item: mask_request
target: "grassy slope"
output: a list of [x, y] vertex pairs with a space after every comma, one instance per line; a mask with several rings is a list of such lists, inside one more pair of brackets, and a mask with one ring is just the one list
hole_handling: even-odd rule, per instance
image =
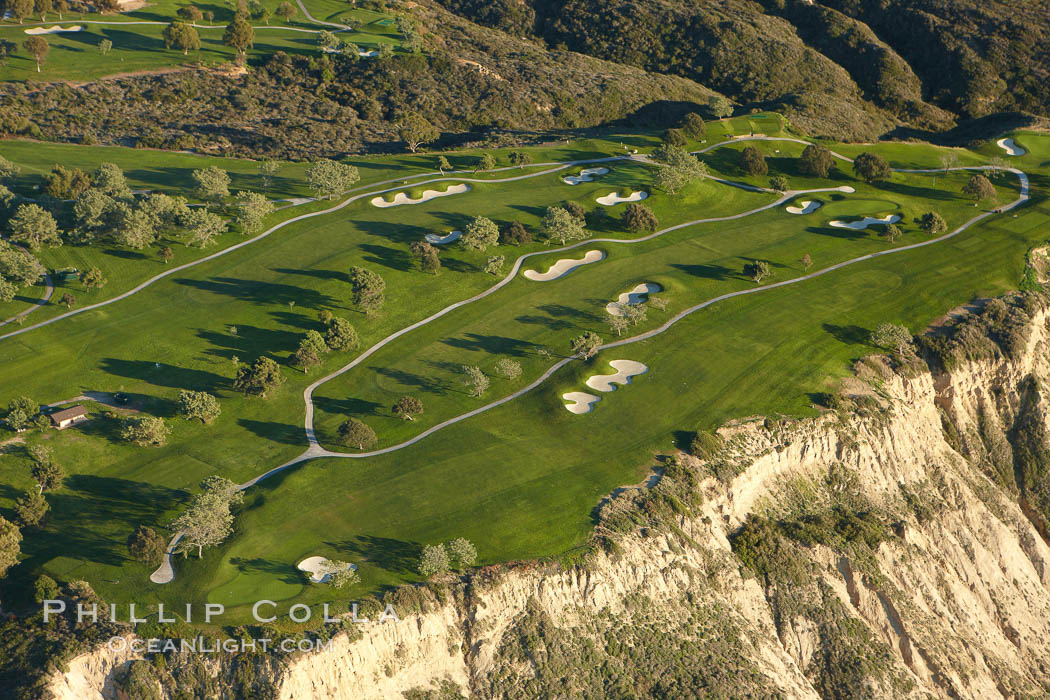
[[[234, 540], [199, 563], [179, 566], [177, 582], [159, 591], [168, 599], [209, 598], [232, 605], [259, 597], [315, 599], [332, 593], [317, 587], [305, 591], [291, 567], [300, 556], [319, 552], [359, 560], [368, 588], [411, 578], [417, 544], [463, 535], [476, 541], [484, 561], [557, 554], [581, 542], [590, 526], [589, 512], [601, 496], [619, 484], [635, 482], [653, 451], [670, 448], [672, 432], [760, 411], [808, 412], [807, 392], [821, 390], [824, 378], [844, 373], [849, 359], [867, 351], [860, 330], [888, 318], [917, 326], [976, 293], [994, 293], [1017, 285], [1023, 253], [1048, 218], [1042, 202], [1010, 219], [980, 227], [949, 243], [864, 264], [799, 286], [736, 300], [694, 315], [664, 336], [599, 359], [636, 358], [652, 367], [649, 374], [603, 399], [593, 414], [576, 417], [561, 409], [560, 392], [581, 388], [591, 369], [568, 367], [538, 392], [429, 438], [413, 448], [377, 460], [318, 460], [253, 490]], [[437, 277], [395, 269], [406, 245], [379, 228], [365, 206], [314, 226], [300, 225], [265, 243], [216, 261], [129, 301], [1, 344], [3, 384], [23, 387], [41, 399], [56, 400], [85, 388], [127, 391], [156, 398], [149, 408], [164, 416], [178, 387], [219, 385], [232, 371], [228, 356], [291, 349], [319, 306], [345, 313], [346, 284], [331, 276], [358, 260], [383, 271], [392, 290], [389, 310], [375, 322], [354, 321], [371, 340], [491, 282], [469, 268], [481, 260], [457, 252], [445, 256], [463, 261]], [[103, 420], [82, 431], [48, 436], [73, 478], [51, 500], [55, 512], [46, 530], [27, 539], [25, 574], [41, 566], [62, 578], [86, 576], [113, 600], [133, 594], [107, 581], [144, 579], [146, 568], [125, 561], [122, 540], [138, 522], [162, 522], [202, 475], [218, 472], [240, 480], [300, 451], [303, 375], [288, 371], [289, 383], [270, 401], [245, 401], [222, 392], [225, 415], [207, 429], [178, 422], [171, 445], [154, 451], [109, 444]], [[831, 256], [848, 257], [886, 245], [873, 240], [830, 237], [827, 229], [803, 230], [813, 219], [771, 212], [739, 226], [702, 227], [630, 259], [611, 258], [550, 284], [543, 301], [587, 312], [641, 278], [668, 282], [673, 308], [744, 283], [727, 261], [765, 246], [761, 255], [783, 263], [776, 278], [789, 276], [800, 249], [812, 253], [819, 267]], [[488, 186], [423, 207], [397, 209], [399, 230], [447, 230], [465, 212], [488, 207], [498, 219], [525, 189]], [[540, 284], [519, 280], [492, 298], [509, 305], [505, 313], [481, 306], [443, 332], [510, 333], [500, 325], [538, 300]], [[556, 187], [547, 176], [529, 182], [530, 206], [538, 210], [553, 197], [588, 197], [603, 186]], [[28, 481], [22, 460], [8, 456], [0, 462], [1, 502], [6, 508]], [[914, 183], [897, 177], [892, 189], [853, 197], [900, 202], [908, 214], [920, 212]], [[669, 261], [702, 270], [721, 264], [732, 273], [724, 281], [666, 268]], [[427, 346], [412, 340], [400, 361], [409, 363], [444, 345], [437, 331]], [[372, 390], [367, 379], [331, 392], [329, 406]], [[1018, 163], [1034, 170], [1050, 150], [1046, 137], [1023, 137], [1041, 148]], [[536, 325], [532, 332], [555, 334], [542, 342], [556, 346], [573, 329]], [[881, 149], [895, 164], [911, 159], [909, 147], [886, 146]], [[452, 394], [445, 409], [426, 395], [428, 413], [454, 409], [462, 399]], [[709, 216], [711, 207], [703, 204], [679, 213], [682, 219]], [[667, 225], [676, 214], [657, 197], [651, 201]], [[738, 210], [751, 208], [760, 196], [741, 193]], [[396, 288], [412, 302], [408, 310], [397, 303]], [[971, 214], [960, 207], [950, 215], [959, 221]], [[698, 191], [698, 204], [714, 197]]]

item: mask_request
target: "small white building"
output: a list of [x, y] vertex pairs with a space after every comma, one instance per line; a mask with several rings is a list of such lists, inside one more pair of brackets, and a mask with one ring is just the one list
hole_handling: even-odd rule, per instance
[[63, 429], [84, 421], [88, 419], [87, 409], [81, 405], [78, 405], [50, 414], [49, 417], [53, 425], [59, 429]]

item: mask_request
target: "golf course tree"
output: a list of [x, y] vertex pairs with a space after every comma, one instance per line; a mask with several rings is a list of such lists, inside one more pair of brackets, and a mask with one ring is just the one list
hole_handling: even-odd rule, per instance
[[410, 251], [420, 259], [420, 270], [433, 274], [437, 274], [441, 267], [438, 249], [426, 240], [422, 240], [411, 243]]
[[357, 347], [359, 341], [357, 332], [353, 327], [348, 320], [337, 317], [333, 317], [328, 325], [324, 338], [326, 344], [331, 350], [342, 351], [352, 349]]
[[99, 52], [104, 56], [109, 54], [113, 47], [113, 41], [107, 38], [100, 39], [98, 46]]
[[880, 232], [880, 236], [884, 238], [891, 243], [892, 243], [899, 239], [903, 233], [902, 229], [896, 224], [889, 224]]
[[759, 150], [753, 146], [746, 146], [740, 153], [740, 166], [743, 171], [752, 176], [763, 176], [767, 174], [768, 170], [764, 154]]
[[162, 418], [151, 416], [132, 416], [124, 419], [120, 434], [121, 439], [142, 447], [160, 446], [165, 444], [170, 430]]
[[452, 166], [447, 157], [443, 155], [439, 155], [437, 159], [437, 166], [439, 173], [443, 176], [446, 171], [452, 170]]
[[195, 169], [192, 173], [192, 177], [195, 183], [194, 192], [199, 199], [209, 204], [222, 204], [230, 196], [229, 187], [231, 180], [229, 174], [224, 170], [214, 166], [201, 169]]
[[462, 382], [467, 388], [469, 395], [473, 397], [481, 397], [488, 388], [490, 384], [490, 380], [480, 368], [476, 366], [466, 365], [461, 366], [462, 378]]
[[362, 450], [372, 447], [377, 443], [377, 436], [372, 428], [357, 418], [349, 418], [340, 425], [338, 429], [338, 434], [340, 443], [346, 446], [353, 447]]
[[516, 379], [522, 375], [522, 368], [520, 363], [510, 358], [500, 358], [495, 364], [495, 373], [498, 375], [510, 380]]
[[569, 200], [563, 203], [563, 208], [572, 216], [580, 221], [580, 222], [585, 224], [586, 220], [586, 211], [582, 204]]
[[86, 289], [99, 288], [104, 287], [107, 281], [102, 272], [98, 267], [90, 267], [81, 277], [81, 281]]
[[42, 492], [50, 492], [60, 488], [65, 478], [65, 473], [54, 457], [50, 449], [39, 444], [26, 448], [31, 461], [30, 474], [37, 483]]
[[30, 56], [32, 56], [35, 62], [37, 72], [41, 71], [41, 65], [45, 62], [50, 49], [49, 44], [45, 38], [41, 36], [36, 35], [28, 37], [23, 43], [23, 47]]
[[637, 202], [632, 202], [627, 205], [621, 218], [621, 222], [625, 229], [633, 233], [652, 232], [658, 228], [659, 223], [658, 219], [648, 206]]
[[190, 23], [200, 23], [204, 18], [203, 12], [194, 5], [189, 5], [187, 6], [179, 7], [176, 11], [176, 15]]
[[473, 172], [493, 170], [496, 166], [495, 158], [489, 153], [484, 153], [476, 158], [474, 165]]
[[109, 162], [102, 162], [92, 175], [92, 187], [102, 194], [118, 199], [131, 198], [131, 191], [122, 169], [116, 164]]
[[661, 138], [662, 142], [667, 145], [677, 147], [683, 147], [687, 144], [688, 140], [682, 130], [677, 128], [671, 128], [666, 130], [665, 130]]
[[808, 271], [812, 265], [813, 261], [810, 254], [806, 253], [800, 258], [799, 262], [803, 267], [804, 271]]
[[254, 43], [254, 29], [244, 16], [238, 13], [230, 24], [225, 29], [222, 40], [224, 45], [235, 49], [239, 56], [244, 56], [248, 48], [252, 47]]
[[320, 159], [312, 164], [306, 171], [307, 182], [311, 190], [319, 197], [330, 198], [351, 188], [359, 179], [359, 172], [355, 166], [326, 159]]
[[602, 344], [602, 340], [600, 336], [592, 331], [587, 331], [580, 335], [575, 337], [570, 340], [570, 351], [573, 356], [578, 356], [584, 360], [588, 360], [596, 356]]
[[158, 252], [159, 257], [167, 264], [174, 258], [174, 250], [168, 246], [163, 246]]
[[68, 168], [61, 165], [55, 165], [46, 177], [43, 186], [44, 192], [52, 197], [60, 199], [75, 199], [91, 186], [91, 178], [83, 170], [73, 167]]
[[554, 241], [562, 245], [570, 241], [583, 240], [589, 237], [589, 232], [585, 229], [582, 221], [576, 217], [572, 216], [564, 207], [549, 207], [545, 212], [542, 222], [542, 227], [546, 235], [547, 243]]
[[350, 268], [348, 275], [351, 287], [352, 302], [369, 317], [374, 317], [382, 306], [384, 302], [384, 296], [385, 282], [379, 274], [361, 267], [355, 266]]
[[412, 112], [403, 119], [398, 129], [398, 134], [410, 152], [416, 153], [421, 146], [437, 140], [440, 136], [440, 131], [422, 115]]
[[56, 220], [52, 214], [38, 205], [30, 203], [20, 205], [8, 222], [8, 226], [11, 241], [25, 244], [31, 250], [36, 251], [45, 246], [53, 247], [62, 246], [62, 241]]
[[876, 346], [895, 352], [900, 352], [912, 344], [912, 335], [908, 328], [902, 325], [884, 322], [878, 325], [871, 334], [871, 343]]
[[340, 40], [333, 34], [326, 30], [321, 30], [317, 36], [317, 43], [322, 52], [336, 52], [340, 45]]
[[165, 29], [163, 33], [163, 38], [166, 48], [176, 48], [182, 50], [184, 55], [187, 55], [189, 50], [196, 50], [200, 49], [201, 45], [199, 34], [195, 28], [186, 22], [172, 22]]
[[393, 408], [393, 413], [402, 419], [412, 421], [415, 417], [423, 412], [423, 404], [418, 398], [406, 395], [399, 398]]
[[298, 348], [292, 357], [292, 364], [301, 368], [305, 374], [312, 368], [321, 365], [321, 355], [329, 350], [326, 342], [319, 332], [311, 329], [301, 341]]
[[179, 394], [177, 413], [188, 420], [198, 420], [203, 424], [208, 424], [221, 414], [221, 407], [217, 398], [213, 395], [203, 391], [187, 390], [181, 390]]
[[920, 228], [925, 232], [929, 234], [939, 234], [947, 231], [947, 225], [943, 218], [936, 212], [931, 211], [926, 213], [920, 218], [919, 223]]
[[21, 551], [20, 546], [22, 539], [21, 533], [16, 525], [4, 518], [0, 516], [0, 577], [5, 576], [10, 568], [18, 563], [18, 559]]
[[19, 431], [26, 429], [32, 424], [34, 419], [40, 412], [37, 404], [30, 398], [26, 396], [20, 396], [13, 399], [9, 402], [8, 409], [5, 415], [5, 421], [12, 430]]
[[827, 147], [816, 144], [810, 144], [804, 148], [798, 160], [798, 171], [804, 175], [826, 178], [835, 165], [835, 158]]
[[25, 249], [0, 240], [0, 301], [11, 301], [18, 289], [35, 284], [46, 271], [36, 257], [28, 253]]
[[202, 482], [202, 491], [194, 496], [186, 510], [172, 523], [172, 529], [184, 534], [175, 548], [185, 556], [195, 547], [200, 559], [203, 548], [218, 546], [231, 535], [234, 517], [231, 511], [232, 506], [242, 502], [243, 494], [234, 483], [220, 476], [210, 476]]
[[630, 326], [630, 322], [624, 313], [612, 313], [607, 308], [607, 315], [606, 322], [611, 331], [615, 332], [618, 337]]
[[150, 565], [154, 565], [160, 562], [166, 549], [165, 540], [152, 528], [140, 524], [127, 539], [126, 543], [129, 554], [133, 559]]
[[509, 159], [512, 165], [516, 165], [521, 168], [532, 163], [533, 161], [532, 155], [526, 151], [514, 151], [509, 154]]
[[692, 139], [697, 140], [703, 139], [706, 134], [706, 124], [700, 114], [692, 112], [685, 115], [681, 120], [679, 124], [679, 129]]
[[21, 167], [2, 156], [0, 156], [0, 183], [9, 181], [19, 174]]
[[30, 17], [35, 9], [35, 5], [33, 0], [11, 0], [4, 9], [9, 9], [13, 15], [17, 18], [21, 25], [25, 17]]
[[503, 255], [489, 256], [485, 262], [484, 273], [497, 276], [501, 274], [505, 265], [506, 259]]
[[298, 9], [290, 2], [286, 0], [282, 0], [275, 10], [275, 14], [286, 22], [290, 22], [298, 13]]
[[492, 246], [498, 245], [499, 239], [499, 227], [491, 220], [482, 216], [477, 216], [466, 225], [459, 241], [462, 246], [470, 250], [484, 250]]
[[450, 568], [450, 563], [448, 553], [443, 544], [425, 545], [421, 555], [419, 566], [419, 571], [421, 575], [427, 578], [435, 575], [447, 573]]
[[708, 102], [708, 109], [715, 118], [722, 119], [732, 115], [734, 109], [732, 104], [729, 99], [721, 95], [711, 96]]
[[26, 490], [14, 504], [13, 511], [17, 520], [23, 528], [39, 526], [49, 512], [50, 507], [42, 493], [37, 489]]
[[227, 232], [228, 224], [222, 217], [203, 208], [190, 208], [183, 218], [183, 225], [187, 234], [187, 245], [194, 245], [203, 248], [210, 244], [214, 238]]
[[868, 184], [887, 179], [891, 176], [891, 170], [889, 164], [882, 156], [874, 153], [865, 152], [857, 156], [853, 164], [854, 173]]
[[782, 193], [788, 190], [788, 181], [786, 176], [782, 174], [777, 174], [769, 179], [770, 188], [777, 192]]
[[237, 373], [233, 383], [233, 388], [246, 394], [252, 394], [265, 398], [269, 392], [279, 387], [283, 383], [284, 378], [277, 363], [269, 357], [261, 356], [250, 365], [238, 365]]
[[532, 242], [532, 236], [528, 229], [520, 222], [515, 220], [506, 225], [501, 231], [500, 236], [500, 243], [504, 245], [520, 245]]
[[653, 156], [666, 165], [657, 170], [654, 179], [656, 187], [671, 195], [675, 195], [689, 184], [707, 176], [708, 172], [706, 164], [694, 155], [681, 148], [667, 146], [657, 149]]
[[54, 600], [58, 597], [60, 590], [56, 581], [52, 578], [46, 575], [41, 575], [34, 581], [34, 600], [38, 603], [42, 603], [46, 600]]
[[968, 181], [962, 188], [962, 193], [977, 202], [983, 200], [996, 198], [996, 192], [994, 187], [988, 178], [982, 174], [975, 173], [970, 176]]
[[71, 309], [76, 303], [76, 297], [72, 294], [68, 292], [62, 293], [62, 295], [58, 301], [68, 309]]
[[746, 264], [743, 269], [743, 274], [754, 281], [755, 283], [759, 283], [764, 279], [772, 275], [772, 271], [768, 262], [763, 260], [755, 260]]
[[471, 567], [475, 562], [477, 558], [477, 552], [475, 546], [467, 539], [460, 537], [448, 542], [447, 549], [450, 561], [456, 569], [461, 571]]
[[251, 234], [261, 229], [263, 220], [275, 210], [275, 204], [263, 194], [247, 191], [238, 191], [235, 198], [236, 213], [235, 220], [243, 234]]
[[273, 180], [280, 172], [282, 166], [279, 161], [271, 159], [262, 160], [258, 165], [258, 171], [262, 180], [262, 184], [264, 188], [269, 188], [273, 185]]

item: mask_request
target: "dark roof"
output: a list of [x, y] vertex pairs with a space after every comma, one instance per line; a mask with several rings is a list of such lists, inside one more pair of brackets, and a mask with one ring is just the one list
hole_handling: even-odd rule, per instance
[[81, 405], [78, 405], [53, 413], [49, 416], [53, 422], [57, 424], [67, 420], [82, 417], [87, 415], [87, 409]]

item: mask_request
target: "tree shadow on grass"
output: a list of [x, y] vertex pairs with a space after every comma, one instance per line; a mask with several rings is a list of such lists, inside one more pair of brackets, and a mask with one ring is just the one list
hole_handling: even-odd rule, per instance
[[178, 284], [195, 288], [201, 290], [259, 304], [287, 304], [292, 301], [311, 308], [321, 308], [336, 301], [332, 298], [315, 290], [291, 285], [251, 280], [222, 277], [215, 277], [205, 280], [182, 278], [173, 280]]
[[335, 270], [311, 269], [275, 268], [271, 268], [271, 271], [283, 274], [306, 276], [326, 280], [334, 280], [348, 282], [348, 276], [346, 272]]
[[269, 353], [290, 352], [299, 346], [300, 336], [290, 331], [265, 329], [251, 326], [238, 326], [236, 335], [226, 332], [219, 332], [203, 329], [196, 329], [197, 336], [208, 343], [213, 347], [205, 351], [208, 355], [215, 355], [229, 359], [235, 355], [243, 359], [254, 357], [262, 347]]
[[444, 344], [469, 351], [481, 351], [493, 354], [524, 356], [538, 347], [535, 343], [502, 336], [468, 333], [462, 338], [446, 338], [440, 341]]
[[240, 572], [248, 574], [261, 573], [277, 577], [279, 581], [287, 584], [304, 583], [305, 579], [304, 574], [293, 565], [286, 562], [282, 562], [260, 558], [247, 559], [235, 557], [230, 559], [230, 563], [238, 568]]
[[871, 232], [865, 229], [857, 230], [846, 228], [831, 227], [829, 226], [819, 227], [815, 226], [806, 228], [807, 232], [825, 236], [843, 239], [858, 240], [867, 238], [871, 236]]
[[523, 315], [515, 318], [514, 320], [519, 323], [543, 326], [548, 328], [554, 331], [567, 330], [578, 326], [570, 322], [553, 318], [549, 316], [535, 315]]
[[538, 310], [546, 313], [555, 318], [573, 318], [582, 321], [586, 321], [593, 322], [599, 320], [593, 313], [562, 304], [547, 304], [536, 307]]
[[328, 397], [322, 397], [314, 396], [314, 404], [317, 409], [326, 413], [335, 415], [358, 416], [368, 415], [372, 416], [383, 415], [388, 411], [381, 403], [354, 398], [336, 399]]
[[[433, 394], [442, 394], [447, 390], [445, 383], [435, 378], [388, 367], [373, 366], [368, 369], [380, 375], [392, 379], [407, 389], [414, 389]], [[459, 372], [460, 366], [455, 364], [455, 371]], [[429, 362], [427, 364], [434, 365]]]
[[230, 380], [218, 374], [194, 369], [183, 368], [168, 364], [141, 360], [129, 360], [114, 358], [102, 358], [101, 369], [110, 374], [144, 381], [154, 385], [175, 388], [201, 390], [213, 393], [217, 390], [228, 386]]
[[300, 426], [285, 423], [253, 420], [241, 418], [237, 420], [238, 425], [248, 430], [260, 438], [290, 445], [306, 446], [307, 442], [304, 429]]
[[672, 263], [671, 267], [693, 276], [717, 280], [725, 280], [736, 276], [735, 272], [724, 266], [719, 265], [691, 264], [680, 264]]
[[403, 271], [408, 271], [412, 269], [414, 262], [414, 258], [406, 251], [390, 247], [367, 244], [363, 244], [359, 246], [361, 250], [369, 254], [364, 257], [364, 261], [384, 266], [393, 269]]
[[849, 345], [866, 345], [870, 342], [871, 333], [868, 329], [855, 325], [839, 325], [824, 323], [822, 328], [840, 342]]
[[422, 546], [416, 542], [409, 542], [370, 535], [360, 535], [352, 539], [339, 542], [325, 542], [326, 545], [338, 551], [370, 562], [388, 571], [401, 574], [412, 574], [417, 572]]

